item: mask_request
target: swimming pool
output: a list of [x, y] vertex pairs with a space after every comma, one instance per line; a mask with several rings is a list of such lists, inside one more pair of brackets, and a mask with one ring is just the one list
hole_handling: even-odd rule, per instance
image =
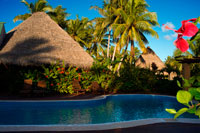
[[[93, 124], [112, 123], [129, 121], [136, 120], [140, 120], [152, 118], [173, 118], [173, 116], [165, 111], [165, 108], [171, 108], [178, 109], [182, 107], [182, 105], [178, 103], [174, 97], [167, 96], [151, 95], [145, 95], [140, 94], [136, 95], [113, 95], [93, 100], [69, 101], [0, 101], [0, 125], [70, 125]], [[180, 117], [185, 118], [195, 118], [193, 115], [185, 114]]]

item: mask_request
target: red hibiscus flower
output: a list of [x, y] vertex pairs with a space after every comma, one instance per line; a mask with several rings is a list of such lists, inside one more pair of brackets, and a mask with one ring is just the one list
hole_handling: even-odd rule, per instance
[[172, 30], [177, 33], [178, 33], [178, 37], [176, 41], [174, 42], [176, 47], [182, 51], [183, 52], [187, 51], [189, 49], [189, 45], [187, 41], [181, 37], [186, 36], [190, 37], [194, 36], [198, 31], [198, 28], [192, 23], [188, 21], [192, 21], [192, 22], [196, 21], [196, 18], [194, 18], [192, 19], [182, 21], [182, 25], [180, 29], [176, 30], [173, 29], [167, 26], [164, 27], [167, 29]]
[[64, 71], [61, 71], [58, 73], [63, 74], [64, 74]]

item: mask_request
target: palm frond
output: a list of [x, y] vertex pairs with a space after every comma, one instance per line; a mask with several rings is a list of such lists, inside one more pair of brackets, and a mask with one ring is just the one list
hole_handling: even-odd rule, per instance
[[21, 0], [21, 2], [25, 4], [25, 7], [26, 5], [29, 10], [31, 13], [32, 8], [31, 10], [30, 5], [26, 0]]
[[32, 15], [30, 14], [26, 13], [28, 14], [20, 15], [16, 16], [13, 20], [13, 22], [19, 21], [20, 20], [24, 21], [25, 20]]

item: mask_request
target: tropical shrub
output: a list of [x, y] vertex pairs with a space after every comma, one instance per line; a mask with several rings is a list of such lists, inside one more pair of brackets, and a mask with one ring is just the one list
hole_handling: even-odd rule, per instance
[[88, 89], [88, 88], [94, 80], [94, 78], [91, 72], [90, 71], [81, 69], [82, 72], [78, 74], [79, 78], [78, 81], [79, 79], [80, 84], [82, 89], [86, 89], [86, 90], [86, 91], [90, 91], [91, 90], [87, 90]]
[[181, 78], [177, 77], [176, 76], [173, 80], [169, 80], [166, 78], [160, 78], [161, 77], [158, 75], [156, 76], [159, 77], [158, 79], [157, 77], [157, 80], [155, 84], [155, 87], [154, 92], [157, 93], [170, 95], [174, 95], [175, 96], [180, 89], [181, 91], [181, 89], [177, 84], [177, 80], [181, 82], [182, 80]]
[[119, 92], [133, 92], [144, 91], [149, 90], [154, 88], [156, 81], [156, 76], [154, 72], [149, 70], [149, 69], [138, 68], [132, 65], [126, 64], [128, 65], [124, 65], [124, 66], [120, 71], [120, 76], [117, 76], [115, 80], [116, 86]]
[[79, 68], [71, 67], [66, 68], [63, 62], [63, 65], [61, 65], [58, 63], [48, 66], [43, 66], [44, 71], [44, 75], [47, 86], [50, 90], [53, 90], [62, 93], [67, 93], [71, 94], [74, 93], [73, 82], [74, 80], [78, 80], [80, 84], [82, 89], [86, 89], [86, 91], [89, 91], [88, 88], [91, 84], [93, 80], [92, 72], [85, 70]]
[[50, 90], [53, 90], [62, 93], [68, 93], [72, 94], [73, 92], [72, 82], [74, 79], [78, 79], [78, 77], [79, 77], [77, 72], [78, 68], [74, 68], [70, 67], [67, 69], [65, 67], [64, 62], [63, 65], [61, 65], [58, 63], [54, 64], [53, 64], [48, 67], [43, 66], [45, 79], [47, 86]]
[[175, 109], [167, 109], [165, 110], [171, 114], [174, 114], [174, 119], [175, 119], [181, 115], [186, 112], [197, 115], [200, 119], [200, 76], [194, 76], [189, 79], [190, 80], [183, 79], [184, 81], [183, 85], [181, 86], [180, 82], [177, 82], [177, 84], [181, 87], [185, 89], [188, 89], [188, 91], [186, 90], [179, 90], [176, 96], [178, 102], [184, 105], [185, 105], [185, 107], [180, 109], [181, 110], [176, 111]]
[[113, 82], [114, 77], [115, 79], [115, 74], [109, 69], [110, 65], [110, 62], [107, 60], [99, 61], [97, 60], [93, 65], [91, 68], [91, 72], [93, 77], [93, 80], [97, 82], [101, 87], [102, 88], [106, 90], [104, 91], [111, 91], [107, 89], [112, 88]]
[[32, 80], [33, 86], [33, 87], [37, 87], [37, 85], [38, 81], [42, 80], [43, 75], [42, 74], [40, 70], [36, 68], [31, 68], [27, 69], [23, 70], [25, 71], [21, 71], [22, 74], [24, 79], [28, 79]]

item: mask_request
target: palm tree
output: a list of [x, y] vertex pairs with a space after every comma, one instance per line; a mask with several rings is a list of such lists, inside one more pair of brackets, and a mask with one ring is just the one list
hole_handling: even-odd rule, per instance
[[91, 41], [91, 33], [90, 33], [92, 29], [91, 28], [91, 23], [88, 18], [82, 17], [82, 19], [80, 20], [77, 15], [75, 20], [71, 20], [73, 19], [67, 21], [67, 26], [66, 30], [71, 37], [78, 42], [79, 42], [80, 45], [87, 50], [89, 48], [88, 43], [90, 39]]
[[67, 17], [71, 14], [66, 13], [66, 8], [62, 8], [62, 6], [60, 5], [58, 6], [54, 9], [53, 10], [48, 12], [47, 14], [62, 28], [65, 29], [66, 27], [66, 17]]
[[[98, 6], [94, 6], [90, 8], [95, 9], [99, 11], [99, 13], [104, 17], [102, 18], [95, 18], [96, 23], [98, 23], [98, 25], [96, 27], [96, 32], [101, 34], [101, 32], [105, 32], [109, 29], [108, 37], [107, 50], [107, 58], [109, 58], [109, 53], [111, 33], [111, 29], [110, 25], [112, 24], [112, 19], [113, 15], [112, 15], [110, 10], [107, 9], [109, 8], [104, 6], [103, 8], [96, 7]], [[104, 4], [105, 6], [105, 2], [104, 0]], [[98, 21], [100, 22], [97, 22]]]
[[108, 32], [108, 37], [107, 35], [108, 40], [107, 47], [107, 58], [111, 57], [110, 56], [109, 51], [110, 47], [111, 37], [112, 35], [111, 34], [113, 30], [112, 28], [112, 24], [114, 24], [119, 18], [114, 13], [115, 8], [116, 8], [120, 7], [122, 3], [126, 2], [128, 0], [104, 0], [103, 2], [103, 6], [104, 7], [100, 8], [97, 6], [93, 6], [90, 8], [98, 10], [98, 12], [104, 17], [102, 18], [96, 18], [95, 21], [101, 20], [100, 21], [101, 23], [97, 22], [100, 24], [96, 27], [96, 31], [97, 30], [101, 29], [103, 33], [104, 32]]
[[99, 19], [93, 26], [92, 24], [93, 28], [91, 28], [91, 33], [92, 37], [89, 43], [89, 51], [91, 52], [89, 52], [93, 57], [98, 58], [99, 58], [100, 54], [106, 53], [104, 51], [103, 53], [104, 49], [108, 46], [106, 45], [107, 39], [104, 38], [104, 37], [106, 33], [104, 29], [100, 29], [99, 27], [99, 23], [101, 23], [101, 22]]
[[152, 29], [153, 26], [157, 26], [158, 25], [156, 13], [152, 12], [150, 12], [147, 10], [148, 4], [144, 1], [146, 0], [129, 0], [126, 4], [125, 2], [125, 6], [122, 8], [117, 9], [115, 13], [116, 15], [121, 17], [121, 22], [113, 24], [114, 32], [114, 37], [116, 37], [120, 36], [119, 42], [127, 48], [124, 49], [127, 49], [130, 41], [131, 45], [131, 55], [133, 60], [135, 55], [134, 50], [134, 42], [138, 42], [137, 43], [140, 49], [144, 52], [146, 52], [145, 44], [149, 43], [148, 42], [148, 41], [144, 34], [149, 34], [153, 36], [154, 37], [158, 38], [158, 36], [157, 32]]
[[27, 13], [23, 15], [19, 15], [14, 18], [13, 21], [15, 22], [19, 20], [25, 21], [23, 20], [26, 20], [29, 16], [30, 18], [31, 14], [36, 13], [34, 12], [38, 12], [42, 11], [40, 12], [52, 11], [52, 7], [46, 3], [49, 3], [45, 0], [39, 0], [34, 2], [36, 3], [30, 3], [30, 4], [25, 0], [21, 0], [21, 2], [25, 4], [25, 5], [28, 9], [30, 13]]

